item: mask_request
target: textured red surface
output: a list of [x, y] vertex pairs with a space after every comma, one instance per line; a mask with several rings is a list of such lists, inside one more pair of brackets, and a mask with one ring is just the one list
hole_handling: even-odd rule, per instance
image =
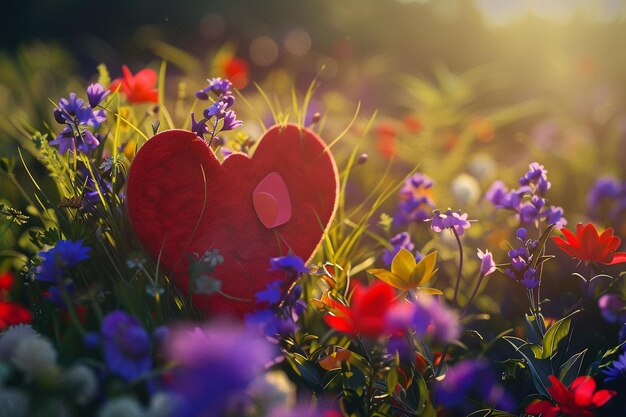
[[[290, 251], [306, 260], [313, 255], [335, 211], [338, 191], [338, 174], [333, 158], [323, 141], [311, 131], [291, 124], [273, 127], [266, 132], [252, 157], [241, 154], [232, 154], [221, 165], [205, 141], [188, 131], [172, 130], [159, 133], [141, 147], [131, 166], [126, 191], [128, 213], [135, 232], [147, 251], [155, 260], [160, 257], [160, 263], [182, 290], [187, 292], [189, 288], [187, 253], [203, 254], [206, 250], [217, 248], [225, 261], [216, 267], [213, 277], [221, 280], [223, 293], [248, 301], [235, 301], [218, 294], [193, 296], [194, 304], [208, 313], [231, 313], [240, 316], [254, 308], [254, 294], [265, 287], [268, 282], [281, 278], [282, 274], [268, 271], [270, 257], [285, 255]], [[292, 204], [292, 216], [288, 222], [273, 229], [266, 228], [258, 218], [253, 206], [253, 190], [270, 172], [277, 172], [286, 183]]]

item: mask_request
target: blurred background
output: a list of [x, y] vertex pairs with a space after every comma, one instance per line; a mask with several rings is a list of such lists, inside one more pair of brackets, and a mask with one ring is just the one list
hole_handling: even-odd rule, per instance
[[[417, 164], [443, 186], [439, 196], [450, 205], [465, 201], [453, 199], [450, 183], [466, 172], [479, 182], [482, 193], [496, 176], [513, 182], [533, 159], [562, 173], [552, 178], [556, 199], [567, 196], [577, 219], [585, 213], [585, 197], [596, 178], [606, 174], [622, 180], [625, 176], [626, 111], [623, 92], [626, 88], [626, 57], [621, 40], [626, 38], [626, 2], [619, 0], [319, 0], [315, 1], [265, 0], [228, 1], [216, 0], [139, 1], [31, 0], [5, 3], [0, 28], [0, 149], [5, 154], [15, 154], [15, 140], [52, 125], [52, 103], [96, 79], [98, 64], [105, 63], [112, 78], [119, 77], [121, 65], [126, 64], [135, 72], [147, 66], [157, 69], [164, 59], [168, 61], [167, 97], [181, 99], [182, 88], [188, 96], [210, 76], [229, 76], [254, 104], [255, 83], [289, 103], [292, 85], [301, 97], [317, 75], [321, 83], [309, 107], [330, 116], [328, 125], [339, 131], [347, 125], [359, 101], [361, 128], [376, 112], [376, 122], [363, 149], [383, 162], [393, 157], [400, 167]], [[248, 135], [259, 135], [250, 122]], [[189, 114], [182, 111], [178, 120], [183, 121]]]

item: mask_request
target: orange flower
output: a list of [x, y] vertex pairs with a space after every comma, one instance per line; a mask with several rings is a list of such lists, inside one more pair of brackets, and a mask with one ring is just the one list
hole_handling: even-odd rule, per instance
[[576, 225], [576, 235], [566, 228], [562, 228], [561, 231], [564, 235], [566, 240], [559, 237], [552, 237], [553, 241], [565, 252], [571, 256], [577, 258], [586, 263], [591, 262], [595, 262], [610, 265], [626, 262], [626, 252], [615, 252], [619, 247], [621, 242], [620, 238], [613, 235], [613, 229], [609, 228], [599, 234], [592, 223], [584, 224], [580, 223]]
[[155, 87], [157, 79], [157, 72], [149, 68], [141, 70], [137, 74], [133, 75], [129, 68], [123, 64], [122, 69], [123, 77], [113, 80], [108, 90], [115, 91], [119, 88], [126, 96], [130, 103], [140, 103], [149, 102], [158, 103], [158, 91]]
[[338, 349], [334, 352], [319, 360], [319, 365], [324, 369], [328, 371], [339, 368], [341, 368], [342, 363], [349, 360], [352, 356], [352, 352], [349, 350], [340, 348], [336, 348]]

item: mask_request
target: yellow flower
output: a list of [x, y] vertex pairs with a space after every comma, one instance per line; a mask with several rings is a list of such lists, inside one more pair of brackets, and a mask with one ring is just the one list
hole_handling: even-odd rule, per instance
[[414, 289], [432, 294], [443, 294], [440, 290], [432, 288], [420, 287], [423, 284], [430, 280], [437, 270], [436, 265], [437, 252], [433, 252], [427, 255], [417, 263], [412, 253], [403, 248], [394, 256], [391, 266], [391, 271], [383, 269], [372, 269], [367, 272], [369, 272], [384, 282], [403, 291]]

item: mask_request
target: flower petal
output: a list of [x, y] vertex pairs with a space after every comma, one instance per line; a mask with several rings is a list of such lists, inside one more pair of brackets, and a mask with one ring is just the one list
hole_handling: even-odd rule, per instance
[[616, 252], [613, 257], [613, 258], [609, 264], [610, 265], [612, 265], [622, 263], [626, 263], [626, 252]]
[[533, 402], [526, 407], [525, 412], [529, 414], [541, 414], [542, 417], [556, 417], [560, 409], [559, 407], [546, 400], [541, 401]]
[[612, 390], [608, 390], [604, 389], [605, 390], [600, 390], [595, 393], [592, 398], [591, 403], [592, 405], [596, 407], [601, 407], [607, 402], [614, 396], [618, 393], [617, 392]]
[[596, 387], [596, 383], [594, 379], [588, 376], [580, 376], [574, 380], [571, 386], [571, 390], [573, 394], [574, 403], [578, 406], [583, 407], [589, 407], [592, 398]]

